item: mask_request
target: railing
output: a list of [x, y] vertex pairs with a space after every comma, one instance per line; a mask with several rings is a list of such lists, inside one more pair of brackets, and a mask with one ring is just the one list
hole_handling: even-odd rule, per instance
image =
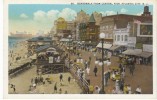
[[88, 95], [89, 91], [89, 84], [86, 79], [82, 78], [81, 77], [81, 76], [77, 74], [77, 71], [78, 67], [77, 66], [73, 66], [70, 70], [71, 74], [76, 78], [74, 79], [77, 79], [79, 86], [83, 89], [84, 93], [87, 93]]
[[15, 69], [10, 69], [9, 72], [9, 76], [10, 78], [14, 77], [23, 72], [26, 71], [26, 70], [31, 68], [30, 63], [27, 63], [19, 67], [13, 68]]
[[[48, 64], [49, 62], [49, 60], [39, 59], [38, 58], [36, 64]], [[64, 64], [64, 60], [62, 60], [59, 62], [54, 61], [52, 64]]]

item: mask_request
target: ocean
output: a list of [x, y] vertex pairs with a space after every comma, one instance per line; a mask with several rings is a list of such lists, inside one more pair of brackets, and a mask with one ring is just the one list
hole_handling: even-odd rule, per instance
[[13, 37], [8, 37], [9, 47], [9, 49], [12, 49], [16, 43], [17, 44], [19, 42], [21, 42], [27, 40], [29, 38], [25, 38]]

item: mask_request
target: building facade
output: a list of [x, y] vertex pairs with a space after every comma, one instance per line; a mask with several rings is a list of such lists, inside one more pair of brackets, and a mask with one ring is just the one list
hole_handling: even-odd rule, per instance
[[147, 6], [145, 6], [144, 9], [143, 14], [140, 16], [135, 15], [119, 14], [117, 12], [117, 15], [106, 16], [102, 17], [102, 20], [100, 24], [100, 34], [101, 32], [105, 33], [106, 37], [106, 39], [112, 39], [114, 38], [113, 33], [114, 27], [117, 22], [117, 21], [121, 20], [125, 20], [129, 22], [132, 22], [132, 24], [130, 24], [132, 28], [130, 31], [130, 36], [137, 36], [136, 28], [137, 26], [135, 22], [134, 24], [134, 20], [137, 20], [141, 22], [145, 22], [152, 21], [152, 16], [149, 11], [149, 7]]
[[100, 26], [96, 25], [96, 21], [94, 17], [94, 15], [93, 13], [90, 17], [89, 21], [88, 22], [88, 23], [83, 22], [85, 23], [80, 23], [79, 26], [79, 36], [81, 41], [97, 41], [98, 40], [99, 32], [99, 27]]
[[118, 25], [119, 24], [115, 24], [114, 30], [113, 34], [114, 32], [114, 41], [113, 45], [127, 46], [128, 44], [128, 40], [130, 29], [130, 24], [128, 23], [125, 28], [121, 27], [117, 27]]
[[88, 20], [87, 30], [86, 34], [87, 34], [86, 40], [89, 41], [97, 41], [98, 40], [99, 32], [99, 27], [100, 26], [96, 25], [96, 21], [94, 17], [94, 15], [93, 13], [90, 17], [89, 22]]
[[57, 28], [57, 32], [61, 30], [66, 30], [67, 28], [67, 23], [64, 18], [61, 17], [57, 19], [57, 23], [56, 24]]

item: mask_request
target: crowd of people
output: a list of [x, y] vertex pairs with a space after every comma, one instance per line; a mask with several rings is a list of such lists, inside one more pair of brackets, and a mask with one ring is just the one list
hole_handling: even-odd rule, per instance
[[[56, 79], [54, 79], [53, 76], [47, 75], [49, 76], [45, 77], [38, 75], [38, 76], [31, 79], [31, 85], [29, 86], [29, 90], [28, 90], [30, 93], [40, 87], [37, 86], [47, 86], [49, 83], [49, 85], [54, 84], [54, 89], [53, 87], [52, 93], [57, 93], [62, 94], [62, 93], [68, 94], [68, 90], [65, 90], [63, 93], [62, 89], [62, 86], [66, 86], [67, 84], [64, 82], [68, 82], [69, 85], [73, 83], [71, 81], [72, 77], [70, 76], [69, 75], [67, 79], [64, 78], [64, 74], [60, 73], [58, 78], [59, 80], [59, 82], [55, 80], [58, 80]], [[44, 91], [43, 92], [44, 94]]]
[[[130, 84], [126, 84], [125, 82], [126, 68], [128, 68], [131, 76], [135, 75], [134, 74], [135, 68], [135, 64], [141, 64], [141, 60], [139, 59], [134, 59], [134, 57], [130, 57], [126, 56], [127, 57], [123, 57], [118, 60], [120, 60], [119, 63], [119, 67], [118, 65], [116, 69], [113, 69], [109, 68], [109, 70], [104, 73], [104, 85], [107, 86], [108, 80], [111, 80], [116, 83], [115, 84], [113, 87], [114, 87], [112, 91], [113, 94], [129, 94], [136, 93], [140, 94], [141, 92], [141, 87], [138, 85], [136, 90], [134, 91], [131, 90], [131, 86]], [[83, 67], [79, 67], [77, 66], [78, 68], [76, 72], [78, 76], [79, 76], [84, 79], [86, 79], [86, 72], [88, 76], [89, 75], [91, 71], [90, 66], [90, 62], [92, 58], [93, 57], [89, 57], [89, 59], [87, 60], [83, 59]], [[82, 47], [82, 46], [77, 48], [78, 50], [82, 50], [90, 52], [92, 52], [94, 57], [97, 57], [97, 54], [101, 53], [101, 50], [91, 51], [94, 49], [92, 48], [86, 47]], [[95, 88], [92, 86], [90, 87], [94, 88], [90, 90], [95, 91], [93, 90], [97, 91], [94, 93], [99, 93], [101, 89], [99, 86], [95, 86]], [[93, 70], [95, 78], [96, 76], [97, 78], [97, 75], [98, 69], [96, 65]], [[79, 56], [80, 58], [81, 53], [75, 53], [77, 54], [72, 54], [78, 58]], [[106, 51], [103, 53], [108, 54], [108, 50], [106, 53]], [[70, 62], [76, 62], [76, 60], [72, 61]], [[75, 64], [70, 64], [73, 65]]]
[[9, 85], [13, 92], [11, 93], [17, 93], [16, 90], [16, 88], [14, 84], [10, 84], [9, 82]]

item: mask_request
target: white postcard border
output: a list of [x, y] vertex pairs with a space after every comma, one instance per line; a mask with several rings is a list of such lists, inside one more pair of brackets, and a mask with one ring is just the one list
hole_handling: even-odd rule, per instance
[[[4, 0], [4, 50], [4, 66], [3, 64], [4, 72], [4, 84], [4, 98], [11, 98], [9, 99], [18, 98], [25, 99], [29, 98], [34, 99], [32, 98], [40, 99], [38, 98], [45, 99], [43, 98], [48, 99], [52, 98], [61, 99], [79, 98], [90, 99], [102, 99], [106, 98], [111, 99], [118, 99], [116, 98], [123, 99], [129, 99], [127, 98], [136, 99], [153, 99], [157, 98], [157, 66], [157, 58], [156, 60], [157, 52], [157, 39], [156, 41], [157, 35], [156, 36], [157, 30], [157, 6], [156, 8], [157, 1], [155, 0], [120, 0], [122, 1], [116, 0], [112, 1], [106, 0], [99, 0], [93, 1], [89, 0], [83, 1], [85, 0], [74, 0], [76, 1], [68, 0], [58, 0], [54, 1], [50, 0]], [[110, 2], [114, 3], [117, 2], [130, 3], [146, 3], [153, 4], [153, 42], [153, 80], [153, 94], [149, 94], [133, 95], [134, 94], [129, 95], [125, 95], [117, 94], [119, 95], [109, 94], [102, 95], [96, 94], [71, 94], [73, 95], [67, 94], [43, 94], [45, 95], [39, 94], [8, 94], [8, 33], [7, 35], [9, 27], [8, 22], [8, 4], [61, 4], [68, 4], [72, 2], [72, 3], [83, 2], [91, 2], [95, 3], [98, 2], [102, 3], [105, 2], [111, 3]]]

